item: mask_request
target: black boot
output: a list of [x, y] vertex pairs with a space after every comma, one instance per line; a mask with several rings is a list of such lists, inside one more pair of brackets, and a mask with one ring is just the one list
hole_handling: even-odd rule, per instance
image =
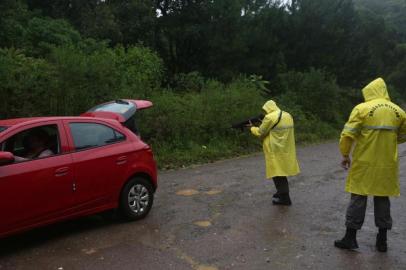
[[356, 233], [357, 231], [355, 229], [347, 228], [346, 233], [343, 239], [339, 240], [336, 240], [334, 244], [336, 248], [352, 250], [358, 248], [358, 246], [356, 238]]
[[273, 193], [273, 198], [279, 198], [280, 196], [280, 195], [277, 191], [274, 195]]
[[[289, 194], [275, 194], [272, 201], [274, 205], [286, 205], [290, 206], [292, 203]], [[276, 195], [278, 196], [275, 196]]]
[[377, 234], [376, 241], [376, 247], [379, 252], [387, 252], [387, 229], [379, 229], [379, 233]]

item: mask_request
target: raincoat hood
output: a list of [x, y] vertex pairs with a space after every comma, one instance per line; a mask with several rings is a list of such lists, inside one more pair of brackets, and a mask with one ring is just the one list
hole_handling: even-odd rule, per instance
[[390, 99], [385, 82], [382, 78], [378, 78], [370, 83], [365, 87], [362, 90], [362, 91], [365, 101], [369, 101], [375, 99], [383, 98], [390, 101]]
[[273, 100], [270, 100], [268, 101], [264, 104], [262, 108], [267, 112], [265, 113], [269, 113], [268, 114], [274, 111], [278, 111], [280, 110], [279, 108]]

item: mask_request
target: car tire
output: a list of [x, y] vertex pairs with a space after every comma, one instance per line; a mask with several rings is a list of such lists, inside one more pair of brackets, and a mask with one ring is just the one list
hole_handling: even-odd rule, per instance
[[134, 177], [127, 182], [122, 190], [120, 197], [119, 205], [119, 209], [124, 218], [131, 221], [139, 220], [145, 218], [148, 214], [153, 204], [154, 195], [154, 191], [153, 187], [149, 181], [143, 178], [139, 177]]

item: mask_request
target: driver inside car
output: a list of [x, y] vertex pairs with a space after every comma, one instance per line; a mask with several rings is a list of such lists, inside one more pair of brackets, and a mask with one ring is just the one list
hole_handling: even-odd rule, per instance
[[25, 153], [24, 157], [15, 156], [15, 161], [18, 162], [24, 161], [51, 156], [54, 154], [51, 149], [47, 146], [49, 141], [49, 136], [44, 130], [40, 129], [34, 129], [29, 132], [27, 136], [25, 137], [23, 142], [24, 146], [27, 150], [26, 155]]

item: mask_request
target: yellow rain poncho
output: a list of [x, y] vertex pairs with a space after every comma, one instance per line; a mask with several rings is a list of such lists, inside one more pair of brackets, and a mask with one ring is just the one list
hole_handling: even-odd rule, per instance
[[273, 125], [277, 123], [281, 110], [279, 109], [274, 101], [270, 100], [263, 107], [264, 111], [267, 113], [260, 127], [252, 127], [251, 130], [252, 134], [262, 139], [263, 141], [263, 150], [265, 155], [266, 169], [266, 177], [271, 178], [275, 176], [292, 176], [298, 174], [300, 171], [297, 161], [294, 134], [294, 125], [292, 116], [288, 112], [283, 112], [280, 122], [272, 129]]
[[380, 77], [367, 85], [362, 91], [365, 101], [354, 108], [342, 132], [340, 142], [340, 150], [343, 155], [349, 155], [354, 141], [356, 142], [352, 155], [352, 162], [346, 184], [346, 191], [352, 193], [360, 195], [389, 196], [399, 196], [400, 192], [398, 176], [398, 153], [397, 144], [405, 141], [406, 137], [405, 112], [398, 106], [390, 101], [385, 82]]

